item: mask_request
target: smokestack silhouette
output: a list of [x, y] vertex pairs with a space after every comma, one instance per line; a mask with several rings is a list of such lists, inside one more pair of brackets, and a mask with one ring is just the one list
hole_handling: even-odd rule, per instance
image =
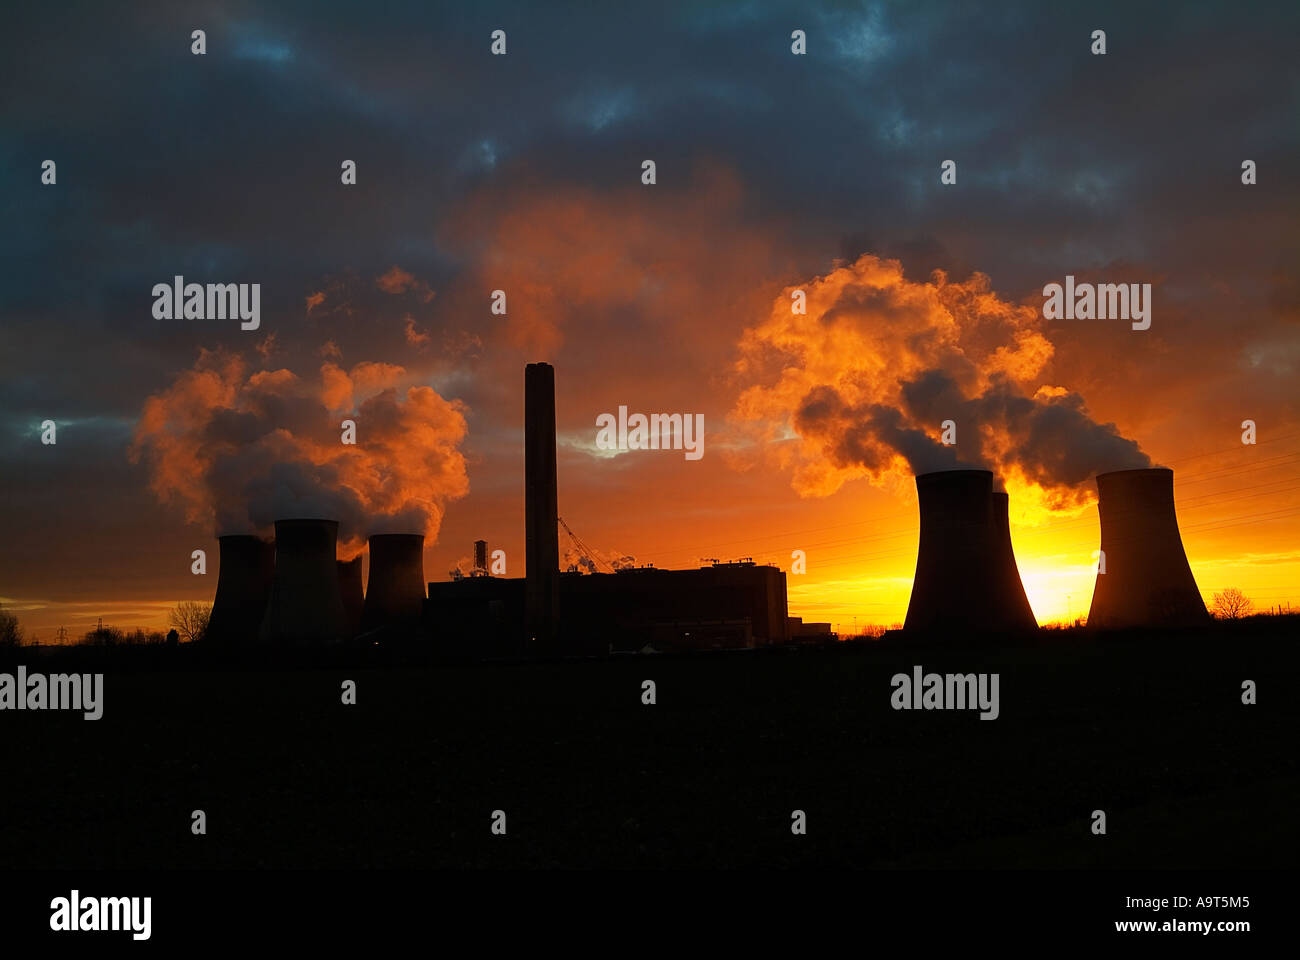
[[275, 566], [275, 544], [249, 534], [219, 536], [219, 575], [215, 598], [205, 639], [216, 646], [246, 646], [255, 643], [267, 604]]
[[267, 606], [260, 630], [261, 639], [270, 643], [294, 645], [334, 644], [343, 640], [346, 632], [346, 616], [341, 596], [335, 556], [338, 521], [323, 519], [285, 519], [275, 521], [276, 542], [274, 574]]
[[992, 544], [994, 552], [991, 567], [994, 577], [995, 598], [1001, 612], [1005, 613], [1008, 621], [1008, 629], [1020, 631], [1036, 629], [1038, 625], [1024, 588], [1015, 557], [1009, 529], [1009, 496], [1004, 492], [993, 492], [991, 506]]
[[525, 500], [526, 522], [526, 622], [532, 650], [537, 653], [551, 647], [557, 633], [559, 568], [554, 368], [545, 362], [526, 365], [525, 376]]
[[1208, 615], [1182, 545], [1175, 511], [1172, 471], [1166, 468], [1115, 471], [1097, 476], [1103, 566], [1099, 566], [1087, 625], [1102, 628], [1189, 626], [1207, 622]]
[[362, 556], [358, 556], [350, 561], [338, 560], [336, 562], [341, 598], [344, 606], [347, 636], [351, 638], [359, 632], [363, 606]]
[[916, 572], [904, 628], [908, 632], [951, 631], [958, 634], [1036, 630], [1037, 625], [1027, 601], [1011, 549], [1005, 495], [995, 500], [992, 489], [993, 473], [983, 470], [955, 470], [923, 474], [916, 477], [920, 514], [920, 533]]
[[423, 548], [424, 538], [422, 534], [378, 534], [369, 536], [370, 566], [362, 619], [362, 632], [390, 626], [412, 626], [420, 621], [426, 592], [423, 570]]
[[486, 572], [487, 568], [487, 543], [483, 540], [476, 540], [474, 543], [474, 569]]

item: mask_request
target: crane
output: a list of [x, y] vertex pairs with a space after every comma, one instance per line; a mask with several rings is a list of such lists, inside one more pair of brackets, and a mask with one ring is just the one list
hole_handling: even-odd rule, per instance
[[611, 572], [615, 572], [613, 567], [608, 563], [599, 559], [595, 552], [588, 547], [576, 534], [562, 518], [557, 516], [558, 523], [565, 531], [581, 556], [590, 563], [593, 568], [602, 563]]

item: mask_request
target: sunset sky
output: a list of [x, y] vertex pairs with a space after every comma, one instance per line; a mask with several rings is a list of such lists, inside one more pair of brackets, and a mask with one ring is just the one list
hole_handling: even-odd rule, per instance
[[[367, 532], [427, 531], [426, 580], [469, 565], [475, 538], [506, 551], [508, 576], [523, 575], [523, 365], [544, 359], [556, 366], [560, 516], [603, 557], [676, 568], [744, 556], [790, 569], [793, 550], [807, 553], [807, 574], [788, 576], [790, 614], [850, 629], [902, 622], [914, 571], [918, 525], [913, 470], [931, 467], [941, 419], [958, 421], [957, 463], [994, 466], [1011, 497], [1012, 535], [1028, 596], [1040, 623], [1087, 614], [1099, 537], [1093, 475], [1143, 459], [1172, 468], [1183, 541], [1202, 595], [1238, 586], [1261, 607], [1300, 602], [1300, 76], [1293, 53], [1300, 12], [1278, 6], [1184, 5], [1160, 14], [1123, 3], [965, 5], [770, 3], [547, 6], [485, 3], [467, 12], [420, 1], [386, 5], [211, 3], [12, 10], [0, 46], [0, 206], [0, 601], [42, 642], [105, 624], [162, 629], [176, 601], [213, 599], [218, 533], [261, 530], [283, 510], [333, 511], [353, 552]], [[1070, 275], [1079, 282], [1152, 284], [1152, 327], [1136, 332], [1126, 320], [1043, 320], [1043, 287]], [[236, 320], [154, 319], [152, 287], [179, 274], [189, 283], [261, 283], [261, 329], [245, 333]], [[597, 449], [596, 418], [628, 412], [704, 414], [704, 455]], [[358, 447], [338, 443], [343, 418], [357, 421]], [[209, 551], [208, 576], [190, 574], [192, 550]], [[791, 30], [807, 31], [807, 55], [791, 55]], [[207, 54], [191, 55], [191, 30], [206, 29]], [[1088, 53], [1096, 28], [1107, 30], [1107, 55]], [[496, 28], [507, 31], [507, 55], [488, 52]], [[940, 163], [956, 160], [957, 184], [940, 184]], [[340, 183], [342, 161], [356, 161], [357, 185]], [[57, 421], [57, 444], [40, 443], [44, 419]], [[41, 184], [43, 160], [57, 161], [57, 184]], [[1257, 162], [1258, 184], [1240, 182], [1245, 159]], [[794, 290], [806, 291], [808, 314], [791, 313]], [[655, 160], [657, 183], [642, 184], [642, 161]], [[490, 311], [496, 289], [507, 293], [505, 316]], [[1241, 443], [1246, 419], [1257, 423], [1257, 444]]]

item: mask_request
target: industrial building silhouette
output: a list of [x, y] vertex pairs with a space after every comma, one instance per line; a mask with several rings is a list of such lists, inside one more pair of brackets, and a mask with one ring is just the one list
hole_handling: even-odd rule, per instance
[[541, 362], [525, 368], [525, 578], [493, 577], [487, 572], [487, 543], [476, 541], [473, 575], [425, 585], [422, 534], [375, 534], [369, 537], [369, 567], [364, 598], [361, 591], [361, 559], [336, 560], [337, 521], [297, 517], [275, 521], [275, 543], [250, 536], [221, 536], [221, 568], [210, 638], [216, 646], [236, 647], [256, 636], [262, 644], [290, 646], [333, 645], [358, 636], [364, 641], [425, 644], [450, 655], [486, 657], [603, 655], [619, 651], [737, 648], [782, 644], [795, 635], [829, 636], [830, 624], [806, 624], [788, 617], [785, 572], [747, 560], [687, 570], [625, 569], [612, 574], [560, 572], [554, 368]]
[[[208, 637], [215, 646], [237, 648], [256, 638], [264, 645], [329, 646], [357, 638], [367, 643], [413, 644], [448, 656], [469, 658], [595, 656], [621, 652], [747, 648], [832, 638], [830, 624], [808, 624], [788, 616], [785, 572], [747, 559], [679, 571], [637, 566], [599, 574], [560, 570], [554, 368], [543, 362], [525, 367], [524, 410], [526, 571], [522, 579], [489, 574], [486, 541], [475, 541], [472, 574], [425, 584], [421, 533], [372, 534], [369, 538], [369, 571], [363, 596], [361, 558], [336, 560], [337, 521], [301, 517], [275, 521], [275, 543], [237, 534], [219, 537], [221, 567]], [[1025, 635], [1038, 629], [1016, 563], [1009, 530], [1007, 493], [995, 491], [992, 472], [962, 468], [916, 476], [920, 525], [916, 570], [903, 635]], [[1181, 543], [1174, 508], [1171, 470], [1150, 468], [1098, 475], [1104, 571], [1098, 577], [1088, 624], [1104, 628], [1196, 625], [1208, 619]]]
[[[608, 573], [560, 572], [554, 367], [544, 362], [525, 367], [525, 490], [526, 576], [522, 579], [478, 575], [428, 584], [425, 630], [447, 653], [472, 656], [591, 656], [623, 651], [734, 648], [782, 644], [789, 639], [785, 573], [777, 568], [748, 562], [714, 563], [698, 569], [662, 570], [647, 566]], [[486, 544], [475, 543], [475, 573], [486, 564]]]

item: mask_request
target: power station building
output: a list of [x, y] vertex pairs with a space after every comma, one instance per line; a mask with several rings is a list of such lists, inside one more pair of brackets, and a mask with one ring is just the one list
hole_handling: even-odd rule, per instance
[[[740, 648], [785, 643], [789, 638], [785, 573], [778, 568], [745, 562], [712, 564], [698, 569], [674, 570], [640, 567], [604, 574], [561, 573], [559, 568], [554, 369], [547, 363], [528, 364], [525, 371], [525, 495], [526, 577], [520, 580], [478, 575], [428, 584], [424, 626], [441, 650], [467, 656], [592, 656], [624, 651]], [[476, 543], [475, 574], [486, 563]]]
[[[373, 534], [369, 539], [369, 575], [363, 596], [361, 559], [336, 560], [337, 521], [325, 519], [277, 519], [274, 543], [246, 535], [219, 536], [221, 567], [208, 636], [214, 646], [336, 644], [353, 638], [426, 642], [439, 652], [468, 657], [596, 656], [619, 652], [745, 648], [829, 639], [831, 626], [788, 617], [785, 572], [746, 560], [679, 571], [642, 567], [607, 573], [560, 572], [554, 369], [539, 362], [524, 370], [526, 577], [510, 579], [489, 574], [486, 542], [476, 541], [472, 574], [425, 585], [422, 534]], [[1009, 529], [1007, 494], [994, 491], [991, 471], [963, 469], [917, 475], [920, 528], [915, 576], [904, 626], [905, 635], [1024, 635], [1038, 629], [1015, 560]], [[1098, 474], [1101, 553], [1088, 624], [1101, 629], [1196, 626], [1209, 620], [1181, 541], [1175, 513], [1172, 471], [1158, 467]]]
[[596, 656], [622, 651], [739, 648], [785, 643], [790, 636], [784, 571], [750, 562], [718, 563], [692, 570], [628, 569], [609, 574], [560, 573], [559, 564], [554, 370], [548, 363], [529, 364], [525, 371], [525, 489], [526, 577], [518, 580], [489, 575], [486, 542], [476, 541], [472, 575], [425, 585], [422, 534], [377, 534], [370, 536], [368, 578], [363, 595], [361, 559], [336, 560], [337, 521], [322, 519], [277, 519], [274, 544], [251, 536], [221, 536], [221, 567], [210, 635], [228, 647], [250, 642], [294, 646], [332, 645], [360, 636], [361, 640], [430, 642], [436, 651], [471, 657]]
[[[682, 570], [665, 570], [651, 567], [631, 568], [608, 574], [558, 573], [557, 592], [564, 614], [550, 652], [562, 656], [597, 656], [620, 652], [733, 649], [786, 643], [788, 639], [785, 573], [776, 567], [737, 563]], [[439, 646], [453, 655], [507, 657], [537, 650], [535, 635], [526, 634], [527, 578], [469, 577], [430, 583], [425, 624]]]

